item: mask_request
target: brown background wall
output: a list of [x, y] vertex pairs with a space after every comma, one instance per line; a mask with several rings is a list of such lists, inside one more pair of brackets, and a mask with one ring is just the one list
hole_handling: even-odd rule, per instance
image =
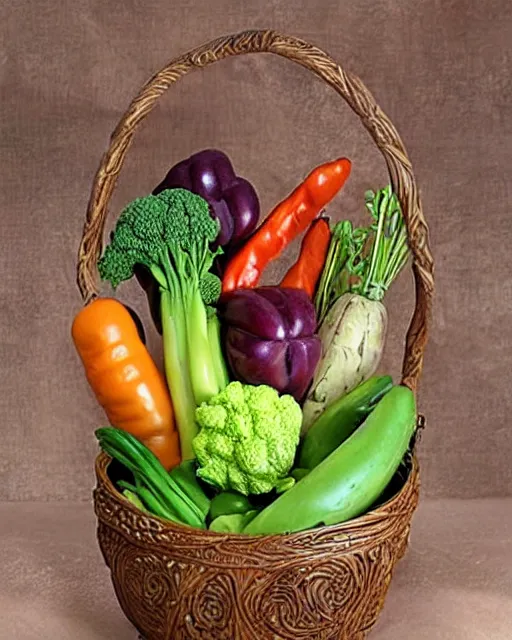
[[[429, 495], [465, 497], [512, 494], [510, 368], [512, 351], [512, 266], [509, 175], [512, 137], [510, 55], [512, 4], [507, 0], [370, 0], [260, 1], [172, 2], [168, 0], [105, 2], [98, 0], [21, 0], [0, 3], [2, 38], [0, 68], [1, 113], [0, 268], [0, 415], [3, 427], [0, 448], [0, 500], [89, 499], [96, 446], [92, 431], [105, 421], [86, 385], [69, 337], [70, 321], [81, 304], [75, 286], [75, 257], [92, 178], [111, 131], [138, 87], [170, 58], [218, 35], [248, 28], [274, 28], [312, 41], [361, 77], [397, 127], [408, 148], [421, 187], [437, 265], [437, 299], [420, 400], [429, 424], [421, 445], [424, 489]], [[355, 163], [350, 183], [328, 212], [335, 218], [361, 215], [364, 189], [385, 184], [385, 165], [358, 120], [330, 89], [288, 61], [261, 55], [229, 60], [185, 78], [165, 96], [137, 136], [111, 206], [114, 213], [129, 200], [152, 189], [172, 163], [205, 146], [219, 146], [231, 155], [237, 169], [257, 186], [265, 212], [316, 164], [339, 155], [348, 155]], [[384, 366], [398, 376], [405, 330], [413, 305], [410, 273], [405, 273], [388, 296], [392, 325]], [[136, 286], [126, 285], [118, 293], [141, 313], [149, 328], [144, 300]], [[151, 348], [159, 355], [159, 340], [151, 333]], [[286, 269], [284, 261], [269, 279]]]

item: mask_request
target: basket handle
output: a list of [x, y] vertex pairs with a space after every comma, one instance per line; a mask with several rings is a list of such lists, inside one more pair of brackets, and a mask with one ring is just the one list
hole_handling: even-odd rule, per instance
[[110, 145], [102, 160], [94, 179], [78, 257], [77, 283], [85, 304], [98, 295], [97, 261], [101, 254], [103, 233], [110, 200], [125, 157], [137, 127], [151, 111], [157, 100], [170, 86], [187, 73], [233, 55], [261, 52], [273, 53], [289, 59], [312, 71], [340, 94], [359, 117], [385, 158], [392, 186], [399, 199], [407, 226], [410, 247], [412, 251], [416, 293], [415, 310], [407, 333], [402, 382], [415, 391], [421, 372], [429, 325], [434, 287], [433, 278], [433, 260], [429, 245], [429, 235], [410, 161], [400, 137], [387, 116], [383, 113], [359, 78], [343, 70], [328, 54], [302, 40], [269, 30], [251, 30], [218, 38], [195, 49], [171, 61], [144, 85], [119, 122], [110, 139]]

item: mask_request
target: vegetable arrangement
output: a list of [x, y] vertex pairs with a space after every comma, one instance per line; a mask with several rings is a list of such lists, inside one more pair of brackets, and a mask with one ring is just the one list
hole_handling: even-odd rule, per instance
[[217, 322], [215, 309], [209, 306], [218, 299], [221, 287], [219, 278], [210, 272], [216, 253], [209, 246], [218, 236], [220, 226], [218, 220], [213, 218], [205, 200], [185, 189], [172, 189], [137, 199], [128, 205], [119, 217], [114, 235], [98, 265], [100, 275], [115, 287], [121, 282], [132, 277], [136, 263], [145, 266], [159, 284], [161, 301], [160, 316], [163, 328], [163, 342], [166, 374], [176, 417], [183, 459], [193, 458], [191, 442], [197, 431], [194, 412], [197, 406], [220, 391], [228, 380], [216, 331], [208, 326]]
[[[75, 316], [71, 334], [90, 386], [110, 423], [95, 432], [101, 449], [115, 461], [123, 477], [113, 478], [119, 491], [137, 509], [181, 525], [245, 535], [279, 534], [347, 521], [370, 510], [385, 493], [409, 449], [417, 425], [414, 392], [377, 373], [386, 339], [388, 316], [382, 299], [409, 259], [407, 232], [398, 199], [389, 185], [364, 197], [370, 219], [367, 226], [356, 228], [347, 219], [332, 225], [325, 212], [350, 176], [351, 162], [344, 157], [318, 166], [260, 222], [259, 198], [250, 181], [237, 175], [228, 156], [219, 150], [205, 149], [174, 165], [152, 193], [135, 199], [123, 209], [98, 264], [99, 275], [114, 288], [134, 276], [145, 291], [153, 322], [162, 339], [164, 373], [160, 372], [145, 346], [144, 330], [136, 313], [113, 298], [96, 298]], [[259, 286], [263, 270], [303, 233], [298, 258], [278, 284]]]
[[273, 260], [277, 259], [289, 243], [309, 226], [320, 212], [334, 197], [346, 182], [351, 170], [351, 164], [348, 159], [342, 158], [315, 168], [291, 194], [274, 208], [265, 221], [241, 248], [228, 264], [223, 279], [223, 292], [239, 288], [256, 286], [265, 267]]

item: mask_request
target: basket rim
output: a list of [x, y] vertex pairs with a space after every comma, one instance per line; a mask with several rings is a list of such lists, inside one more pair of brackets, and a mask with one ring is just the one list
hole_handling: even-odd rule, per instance
[[[113, 459], [102, 451], [95, 458], [95, 470], [97, 485], [94, 494], [103, 486], [111, 498], [135, 515], [142, 516], [158, 525], [160, 533], [176, 533], [183, 534], [189, 531], [193, 532], [195, 536], [203, 536], [211, 540], [218, 539], [244, 541], [258, 541], [262, 542], [280, 539], [299, 543], [313, 534], [332, 534], [349, 536], [356, 531], [361, 530], [393, 517], [398, 517], [402, 512], [393, 510], [402, 499], [404, 493], [413, 491], [414, 487], [419, 484], [419, 462], [415, 452], [410, 457], [410, 467], [407, 478], [400, 490], [379, 506], [361, 515], [344, 522], [332, 525], [324, 525], [297, 532], [287, 533], [252, 535], [237, 533], [226, 533], [179, 524], [162, 518], [151, 513], [144, 513], [123, 496], [116, 488], [108, 475], [107, 470]], [[124, 533], [127, 538], [132, 539], [132, 537]]]

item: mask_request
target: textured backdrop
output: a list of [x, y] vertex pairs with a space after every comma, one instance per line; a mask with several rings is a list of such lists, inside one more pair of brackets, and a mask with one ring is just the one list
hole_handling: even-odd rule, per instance
[[[95, 0], [31, 1], [0, 2], [1, 175], [0, 204], [0, 415], [3, 425], [0, 449], [0, 500], [90, 499], [96, 446], [92, 431], [105, 420], [88, 388], [70, 340], [69, 326], [81, 303], [75, 285], [75, 259], [92, 178], [112, 130], [138, 88], [169, 59], [219, 35], [248, 28], [272, 28], [304, 38], [326, 50], [347, 69], [359, 75], [397, 127], [409, 151], [422, 192], [436, 262], [437, 290], [435, 314], [420, 393], [420, 408], [429, 422], [420, 447], [425, 494], [462, 497], [512, 495], [510, 366], [512, 351], [512, 268], [509, 171], [512, 141], [510, 54], [512, 6], [508, 0], [474, 2], [470, 0], [318, 0], [314, 2], [218, 0], [212, 3], [126, 0], [122, 3]], [[231, 59], [186, 77], [166, 94], [136, 136], [110, 208], [114, 216], [127, 201], [152, 189], [174, 162], [208, 145], [227, 150], [239, 172], [256, 184], [265, 213], [315, 165], [342, 154], [354, 160], [352, 178], [328, 211], [333, 218], [362, 216], [364, 189], [385, 184], [385, 164], [361, 124], [335, 93], [300, 67], [274, 56], [259, 55]], [[393, 287], [386, 301], [391, 310], [391, 331], [383, 367], [399, 375], [404, 335], [413, 305], [411, 275], [407, 271]], [[144, 298], [130, 283], [119, 289], [119, 296], [136, 308], [146, 321], [153, 353], [159, 358], [160, 341], [150, 330]], [[283, 272], [294, 256], [295, 245], [280, 265], [268, 273], [267, 282]]]

